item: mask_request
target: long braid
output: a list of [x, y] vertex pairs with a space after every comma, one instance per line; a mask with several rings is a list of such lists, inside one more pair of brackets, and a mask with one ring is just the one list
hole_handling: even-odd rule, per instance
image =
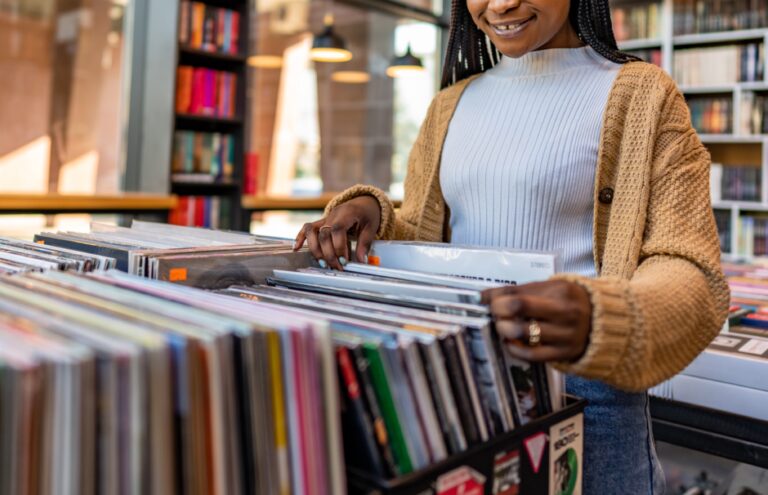
[[[475, 24], [466, 6], [466, 0], [453, 0], [451, 11], [451, 24], [446, 56], [442, 76], [441, 87], [445, 88], [472, 75], [488, 70], [501, 60], [501, 55], [486, 36]], [[613, 62], [621, 64], [640, 60], [639, 58], [619, 50], [613, 33], [608, 0], [571, 0], [569, 19], [581, 40], [592, 47], [600, 55]]]

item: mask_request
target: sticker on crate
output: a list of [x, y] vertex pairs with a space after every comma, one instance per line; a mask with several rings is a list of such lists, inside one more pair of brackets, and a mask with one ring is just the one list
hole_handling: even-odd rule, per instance
[[473, 469], [467, 466], [462, 466], [453, 470], [438, 477], [436, 484], [436, 489], [437, 495], [481, 495], [484, 493], [485, 477]]
[[579, 414], [573, 417], [556, 424], [550, 428], [549, 477], [550, 482], [549, 495], [581, 495], [582, 491], [583, 427], [583, 414]]
[[524, 440], [524, 445], [528, 454], [532, 469], [535, 474], [539, 472], [543, 458], [547, 441], [546, 433], [540, 432]]
[[493, 479], [493, 495], [518, 495], [520, 488], [520, 456], [518, 450], [499, 452], [494, 458]]

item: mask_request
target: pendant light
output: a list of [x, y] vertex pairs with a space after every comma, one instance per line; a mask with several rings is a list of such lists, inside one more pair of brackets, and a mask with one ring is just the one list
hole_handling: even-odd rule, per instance
[[386, 71], [387, 75], [393, 78], [401, 77], [405, 75], [425, 71], [422, 60], [414, 55], [409, 44], [405, 54], [394, 58]]
[[332, 14], [326, 14], [324, 20], [324, 29], [322, 33], [314, 36], [310, 57], [314, 62], [324, 62], [328, 63], [335, 62], [346, 62], [351, 60], [353, 56], [351, 52], [346, 48], [346, 41], [334, 32], [334, 19]]

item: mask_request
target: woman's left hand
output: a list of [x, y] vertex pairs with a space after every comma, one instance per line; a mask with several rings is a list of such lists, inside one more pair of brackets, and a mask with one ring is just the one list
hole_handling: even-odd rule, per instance
[[[489, 289], [483, 292], [483, 302], [490, 305], [491, 312], [495, 319], [496, 328], [501, 337], [507, 341], [509, 352], [514, 356], [520, 359], [537, 362], [548, 361], [576, 361], [583, 355], [587, 346], [591, 329], [592, 309], [589, 293], [581, 286], [573, 282], [560, 280]], [[532, 321], [538, 323], [540, 330], [540, 341], [535, 345], [530, 345], [530, 327]]]

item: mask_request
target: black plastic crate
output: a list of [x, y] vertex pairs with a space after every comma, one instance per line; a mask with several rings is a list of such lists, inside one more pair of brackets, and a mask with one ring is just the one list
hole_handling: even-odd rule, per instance
[[413, 495], [552, 495], [580, 493], [583, 468], [583, 411], [586, 404], [585, 400], [569, 397], [567, 407], [491, 440], [481, 445], [474, 446], [462, 453], [418, 471], [392, 480], [378, 479], [353, 468], [347, 468], [348, 490], [350, 494]]

